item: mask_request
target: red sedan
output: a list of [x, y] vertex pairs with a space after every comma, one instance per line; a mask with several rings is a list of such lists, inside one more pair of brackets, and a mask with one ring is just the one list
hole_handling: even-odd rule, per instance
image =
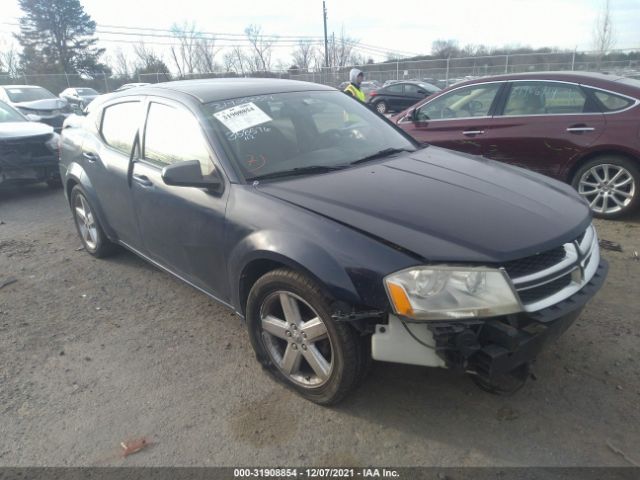
[[623, 77], [592, 73], [565, 73], [541, 72], [488, 77], [457, 84], [430, 97], [392, 118], [399, 126], [420, 141], [521, 166], [572, 184], [591, 206], [595, 216], [614, 219], [636, 209], [639, 203], [640, 171], [640, 81]]

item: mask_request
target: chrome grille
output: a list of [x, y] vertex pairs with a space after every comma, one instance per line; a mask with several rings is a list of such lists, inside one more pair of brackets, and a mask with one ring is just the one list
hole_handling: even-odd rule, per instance
[[574, 294], [592, 278], [600, 262], [597, 236], [594, 227], [590, 227], [574, 241], [548, 251], [527, 258], [505, 263], [503, 267], [511, 279], [515, 289], [526, 311], [535, 311], [548, 307], [565, 299]]

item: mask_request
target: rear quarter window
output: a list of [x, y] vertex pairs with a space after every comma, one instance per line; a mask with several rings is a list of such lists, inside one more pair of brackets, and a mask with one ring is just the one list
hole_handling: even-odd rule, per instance
[[107, 145], [127, 155], [131, 153], [133, 146], [134, 138], [139, 126], [140, 118], [140, 102], [127, 102], [111, 105], [107, 107], [103, 110], [102, 122], [100, 131], [103, 139]]
[[599, 90], [593, 90], [594, 95], [602, 106], [605, 112], [614, 112], [626, 109], [635, 103], [632, 99], [608, 92], [603, 91]]

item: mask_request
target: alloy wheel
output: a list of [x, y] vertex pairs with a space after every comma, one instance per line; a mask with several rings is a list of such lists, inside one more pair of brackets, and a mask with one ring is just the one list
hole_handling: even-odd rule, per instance
[[620, 165], [606, 164], [599, 164], [592, 167], [583, 173], [578, 184], [578, 193], [585, 198], [594, 212], [605, 214], [611, 214], [619, 212], [630, 205], [635, 196], [636, 190], [635, 181], [633, 175], [626, 169]]
[[325, 323], [315, 309], [299, 296], [287, 291], [276, 291], [265, 298], [260, 310], [260, 318], [262, 330], [262, 336], [266, 350], [277, 368], [293, 382], [304, 387], [320, 387], [329, 380], [333, 367], [333, 349]]
[[378, 113], [383, 114], [385, 114], [387, 109], [385, 102], [381, 101], [382, 102], [378, 102], [375, 107]]
[[98, 236], [97, 227], [93, 213], [88, 203], [88, 202], [82, 194], [75, 195], [74, 205], [75, 217], [80, 233], [82, 239], [88, 249], [95, 250], [97, 247]]

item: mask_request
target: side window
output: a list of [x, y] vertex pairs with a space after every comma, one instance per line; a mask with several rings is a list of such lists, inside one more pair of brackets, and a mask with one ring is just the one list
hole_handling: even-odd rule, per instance
[[405, 84], [404, 89], [404, 91], [405, 95], [416, 96], [418, 96], [418, 90], [420, 89], [417, 85], [409, 84]]
[[587, 97], [583, 90], [577, 85], [549, 82], [513, 82], [504, 110], [504, 116], [525, 115], [556, 114], [584, 113]]
[[491, 106], [502, 83], [486, 83], [488, 84], [473, 85], [457, 89], [447, 93], [427, 103], [420, 108], [417, 113], [417, 121], [423, 121], [438, 119], [477, 117], [489, 116]]
[[593, 92], [598, 101], [602, 104], [604, 111], [609, 112], [613, 112], [622, 110], [631, 106], [634, 102], [633, 100], [626, 97], [623, 97], [612, 93], [599, 90], [593, 90]]
[[385, 88], [386, 92], [392, 94], [402, 94], [403, 92], [403, 85], [401, 84], [393, 84]]
[[102, 122], [100, 130], [103, 138], [107, 145], [127, 155], [131, 154], [135, 135], [139, 125], [140, 117], [140, 102], [126, 102], [109, 106], [103, 110]]
[[151, 103], [149, 110], [145, 129], [144, 150], [144, 158], [152, 163], [162, 167], [178, 162], [196, 160], [200, 162], [203, 175], [211, 174], [214, 168], [198, 121], [192, 114], [181, 109], [157, 103]]

